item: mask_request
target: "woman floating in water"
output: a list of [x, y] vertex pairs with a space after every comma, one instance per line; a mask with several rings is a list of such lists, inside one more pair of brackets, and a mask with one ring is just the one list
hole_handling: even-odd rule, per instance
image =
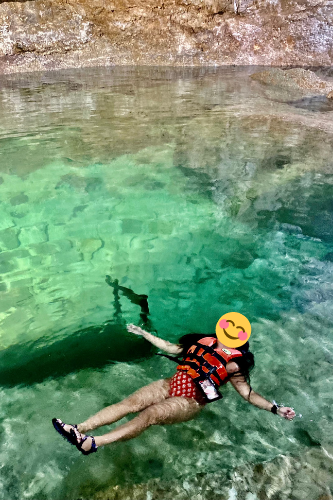
[[[98, 447], [134, 438], [153, 425], [173, 424], [187, 421], [193, 418], [203, 409], [206, 404], [222, 397], [217, 389], [229, 381], [236, 390], [245, 400], [261, 409], [269, 411], [289, 420], [295, 418], [295, 413], [291, 407], [277, 407], [252, 390], [249, 384], [249, 372], [254, 365], [253, 355], [249, 350], [248, 342], [237, 349], [230, 348], [219, 340], [216, 335], [189, 334], [181, 338], [178, 345], [159, 338], [133, 324], [127, 326], [128, 331], [141, 336], [158, 348], [178, 357], [177, 373], [171, 378], [156, 381], [140, 389], [122, 401], [105, 408], [84, 422], [76, 425], [66, 424], [59, 419], [52, 420], [55, 429], [72, 444], [85, 455], [96, 452]], [[147, 296], [137, 295], [129, 289], [119, 286], [117, 281], [113, 282], [109, 279], [108, 284], [123, 292], [131, 301], [141, 306], [143, 321], [147, 320], [148, 309]], [[102, 426], [114, 423], [130, 413], [139, 413], [133, 419], [119, 426], [110, 432], [101, 436], [93, 436], [85, 434]], [[222, 321], [226, 324], [227, 318]]]

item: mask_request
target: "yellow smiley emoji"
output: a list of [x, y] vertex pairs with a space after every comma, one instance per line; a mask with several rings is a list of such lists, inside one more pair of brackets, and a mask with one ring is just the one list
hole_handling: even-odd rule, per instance
[[239, 313], [235, 312], [231, 312], [222, 316], [217, 323], [216, 328], [216, 335], [220, 342], [227, 346], [232, 348], [236, 348], [241, 346], [247, 342], [251, 334], [251, 327], [250, 323], [247, 318], [243, 315]]

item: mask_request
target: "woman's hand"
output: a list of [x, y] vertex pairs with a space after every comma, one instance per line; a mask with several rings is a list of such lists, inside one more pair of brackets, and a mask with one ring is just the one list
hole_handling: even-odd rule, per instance
[[127, 325], [127, 330], [132, 333], [142, 336], [149, 342], [153, 345], [171, 354], [177, 354], [175, 355], [181, 354], [183, 349], [180, 345], [174, 344], [170, 342], [160, 338], [148, 332], [133, 324]]
[[295, 411], [292, 408], [288, 407], [279, 407], [277, 411], [277, 414], [282, 417], [288, 420], [292, 420], [296, 415]]
[[127, 328], [128, 331], [137, 335], [145, 336], [145, 334], [146, 332], [139, 327], [133, 324], [129, 324], [128, 323]]

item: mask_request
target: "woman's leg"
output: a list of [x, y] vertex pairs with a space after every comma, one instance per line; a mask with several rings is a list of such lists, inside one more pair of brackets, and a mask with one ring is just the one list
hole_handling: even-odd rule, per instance
[[[159, 425], [179, 423], [187, 421], [193, 418], [200, 412], [203, 407], [193, 399], [181, 397], [171, 397], [162, 402], [154, 404], [145, 409], [137, 416], [130, 421], [117, 427], [116, 429], [102, 436], [94, 436], [96, 446], [103, 446], [118, 441], [128, 440], [138, 436], [145, 430], [152, 425]], [[83, 444], [82, 448], [87, 451], [91, 448], [92, 440], [89, 436]]]
[[163, 379], [154, 382], [142, 388], [135, 392], [127, 398], [120, 402], [107, 407], [103, 409], [82, 423], [78, 425], [79, 432], [86, 433], [87, 431], [95, 429], [101, 426], [108, 425], [119, 420], [128, 414], [131, 413], [139, 412], [152, 405], [163, 401], [169, 397], [170, 379]]

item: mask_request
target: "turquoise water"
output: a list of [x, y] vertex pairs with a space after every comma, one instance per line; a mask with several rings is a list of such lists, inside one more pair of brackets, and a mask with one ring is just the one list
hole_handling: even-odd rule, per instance
[[[333, 448], [332, 428], [333, 294], [332, 202], [333, 198], [333, 113], [297, 105], [303, 97], [262, 86], [248, 78], [254, 68], [198, 69], [121, 68], [4, 77], [0, 83], [0, 337], [1, 499], [87, 499], [112, 486], [124, 490], [154, 479], [176, 481], [180, 498], [188, 498], [187, 482], [201, 474], [214, 474], [226, 483], [232, 472], [284, 456], [306, 454], [314, 448], [321, 451], [324, 462]], [[56, 435], [50, 421], [54, 416], [76, 423], [156, 379], [173, 375], [174, 364], [155, 355], [147, 343], [126, 332], [125, 323], [140, 321], [139, 308], [122, 296], [118, 305], [104, 275], [119, 279], [119, 283], [149, 297], [151, 327], [170, 342], [191, 331], [212, 332], [218, 318], [227, 311], [240, 311], [252, 321], [251, 347], [257, 363], [250, 383], [263, 396], [294, 407], [303, 416], [290, 423], [248, 405], [229, 387], [224, 388], [224, 400], [208, 406], [196, 420], [175, 426], [152, 428], [135, 440], [105, 448], [85, 458]], [[317, 492], [308, 488], [306, 496], [296, 493], [289, 498], [315, 500]], [[247, 500], [256, 500], [255, 486], [249, 484]], [[237, 498], [237, 489], [224, 492], [225, 498]], [[278, 464], [270, 473], [272, 481], [279, 468]]]

